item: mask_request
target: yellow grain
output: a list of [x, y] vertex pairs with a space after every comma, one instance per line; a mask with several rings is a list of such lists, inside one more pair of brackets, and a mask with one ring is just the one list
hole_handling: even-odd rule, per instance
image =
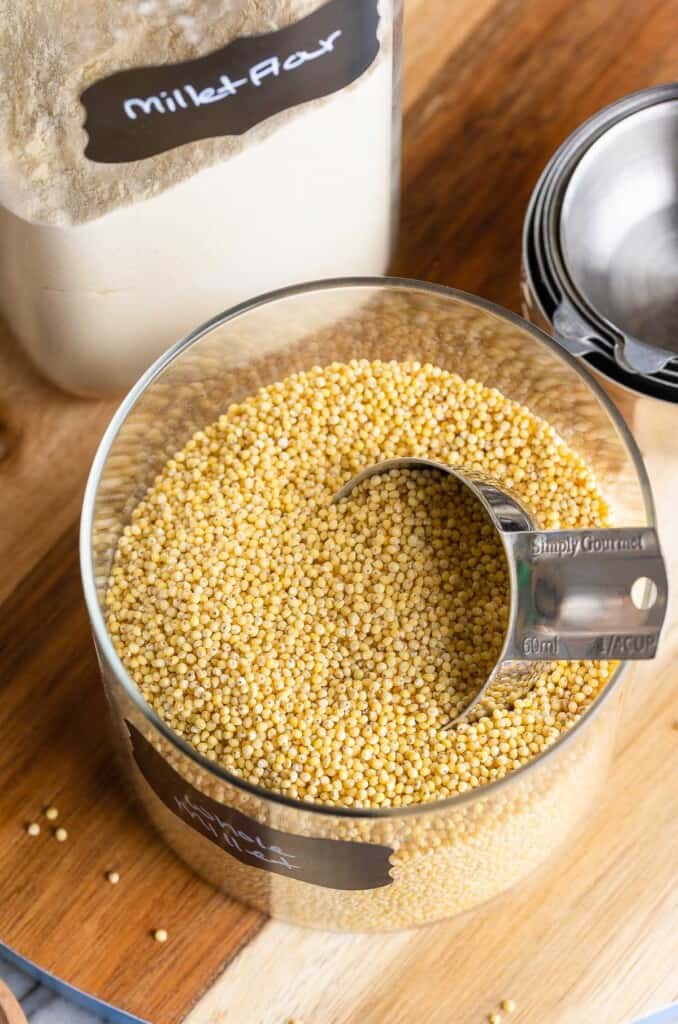
[[395, 807], [450, 797], [505, 776], [543, 751], [586, 710], [612, 670], [607, 663], [554, 663], [512, 704], [450, 729], [446, 725], [482, 685], [500, 653], [507, 619], [507, 572], [500, 540], [477, 500], [451, 476], [402, 470], [369, 479], [338, 506], [330, 500], [340, 486], [366, 465], [402, 455], [423, 456], [489, 475], [529, 504], [543, 529], [605, 525], [609, 513], [587, 466], [544, 421], [495, 391], [430, 365], [361, 361], [316, 368], [264, 388], [200, 431], [166, 465], [134, 513], [119, 542], [107, 594], [107, 621], [116, 649], [141, 692], [169, 726], [205, 755], [247, 780], [288, 797], [350, 807]]

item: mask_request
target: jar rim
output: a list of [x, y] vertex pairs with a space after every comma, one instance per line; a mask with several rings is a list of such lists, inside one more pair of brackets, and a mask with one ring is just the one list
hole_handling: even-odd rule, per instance
[[97, 593], [91, 538], [99, 483], [110, 451], [125, 420], [143, 394], [174, 360], [214, 329], [256, 308], [293, 296], [352, 287], [379, 290], [398, 289], [426, 293], [464, 302], [477, 307], [524, 330], [577, 373], [608, 413], [632, 461], [642, 495], [648, 526], [656, 526], [656, 516], [650, 483], [642, 457], [628, 426], [611, 400], [589, 371], [545, 333], [516, 314], [488, 300], [448, 286], [393, 276], [376, 277], [360, 276], [317, 280], [272, 291], [243, 302], [213, 317], [172, 346], [149, 367], [124, 398], [112, 418], [98, 446], [86, 484], [80, 522], [80, 568], [85, 601], [96, 643], [112, 667], [127, 696], [147, 721], [163, 738], [207, 773], [232, 786], [266, 801], [318, 816], [392, 820], [445, 811], [496, 793], [545, 763], [572, 742], [586, 724], [593, 720], [618, 686], [629, 664], [621, 662], [603, 689], [584, 714], [551, 745], [528, 762], [505, 776], [445, 799], [388, 808], [345, 807], [309, 802], [279, 794], [237, 776], [218, 763], [207, 758], [169, 727], [145, 700], [117, 654], [108, 631]]

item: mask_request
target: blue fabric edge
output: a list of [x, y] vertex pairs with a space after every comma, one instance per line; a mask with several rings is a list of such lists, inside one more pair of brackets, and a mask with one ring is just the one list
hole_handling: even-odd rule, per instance
[[69, 984], [20, 955], [0, 941], [0, 956], [17, 968], [23, 971], [70, 1002], [112, 1024], [151, 1024], [151, 1022], [131, 1015], [104, 1002]]
[[631, 1024], [678, 1024], [678, 1003], [673, 1004], [642, 1018], [638, 1018]]

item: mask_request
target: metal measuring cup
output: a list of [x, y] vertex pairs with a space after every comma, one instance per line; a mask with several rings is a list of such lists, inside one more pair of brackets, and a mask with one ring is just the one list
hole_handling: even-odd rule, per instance
[[509, 693], [515, 698], [517, 684], [528, 688], [536, 672], [535, 662], [617, 660], [641, 660], [654, 659], [666, 610], [668, 591], [666, 571], [656, 531], [650, 527], [538, 530], [530, 513], [517, 498], [487, 478], [426, 458], [402, 457], [371, 465], [353, 477], [334, 495], [333, 504], [347, 498], [355, 487], [370, 477], [400, 469], [437, 471], [454, 476], [482, 503], [501, 538], [507, 561], [510, 585], [509, 616], [504, 644], [498, 660], [484, 685], [448, 727], [484, 705], [502, 704]]

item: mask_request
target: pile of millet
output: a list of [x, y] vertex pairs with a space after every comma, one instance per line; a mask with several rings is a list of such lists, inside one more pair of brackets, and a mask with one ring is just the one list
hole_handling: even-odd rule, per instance
[[297, 373], [258, 391], [198, 433], [168, 462], [134, 512], [118, 543], [106, 598], [108, 627], [121, 659], [146, 700], [171, 728], [204, 754], [250, 782], [299, 800], [349, 807], [396, 807], [446, 798], [508, 774], [548, 747], [591, 703], [612, 673], [609, 663], [552, 663], [529, 690], [471, 720], [449, 725], [484, 682], [500, 654], [508, 615], [508, 575], [500, 539], [476, 498], [452, 476], [403, 469], [370, 478], [336, 505], [332, 497], [356, 472], [376, 462], [400, 456], [423, 456], [490, 477], [522, 499], [543, 529], [607, 526], [610, 513], [590, 470], [544, 420], [492, 389], [429, 364], [356, 360]]

